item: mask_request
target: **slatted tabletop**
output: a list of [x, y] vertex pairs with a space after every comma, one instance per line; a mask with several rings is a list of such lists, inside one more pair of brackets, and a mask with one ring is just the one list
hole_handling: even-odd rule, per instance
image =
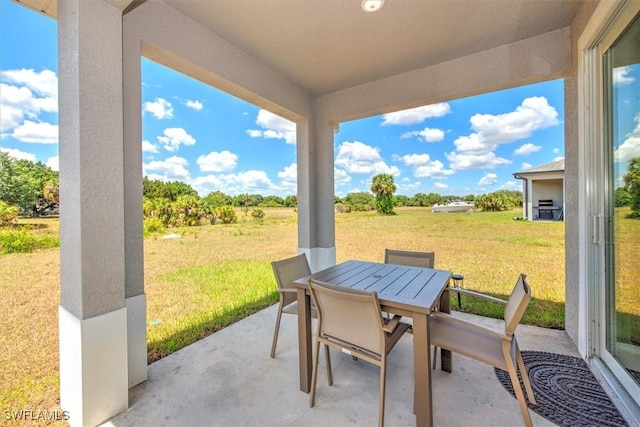
[[[376, 291], [382, 304], [386, 306], [428, 313], [438, 304], [439, 298], [446, 286], [451, 275], [450, 271], [361, 261], [355, 261], [351, 260], [328, 268], [312, 275], [312, 278], [346, 287], [370, 291]], [[304, 278], [298, 282], [306, 286], [309, 278]]]

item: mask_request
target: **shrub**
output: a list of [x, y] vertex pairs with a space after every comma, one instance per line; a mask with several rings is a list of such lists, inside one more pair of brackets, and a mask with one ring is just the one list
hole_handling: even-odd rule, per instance
[[0, 254], [19, 253], [25, 253], [32, 252], [39, 249], [46, 249], [59, 246], [59, 240], [57, 236], [44, 234], [39, 234], [31, 232], [23, 228], [16, 229], [12, 229], [0, 230]]
[[19, 209], [17, 206], [11, 205], [0, 200], [0, 225], [8, 225], [16, 221], [19, 213]]
[[251, 214], [254, 219], [260, 221], [265, 217], [265, 214], [263, 210], [261, 209], [254, 209]]
[[152, 234], [161, 233], [165, 233], [166, 229], [161, 219], [157, 218], [148, 218], [144, 220], [143, 231], [145, 237]]
[[215, 213], [218, 218], [225, 224], [237, 223], [237, 216], [235, 211], [233, 207], [229, 206], [223, 206], [215, 209]]

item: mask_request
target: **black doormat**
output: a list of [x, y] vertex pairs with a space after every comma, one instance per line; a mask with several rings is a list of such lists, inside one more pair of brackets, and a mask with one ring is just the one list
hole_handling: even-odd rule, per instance
[[[533, 351], [522, 351], [522, 356], [527, 369], [537, 404], [527, 403], [530, 409], [559, 426], [566, 427], [606, 426], [617, 427], [627, 426], [627, 424], [589, 369], [586, 363], [580, 358], [552, 353]], [[511, 395], [515, 396], [508, 372], [496, 368], [495, 372], [500, 382]], [[522, 391], [526, 393], [522, 385]]]

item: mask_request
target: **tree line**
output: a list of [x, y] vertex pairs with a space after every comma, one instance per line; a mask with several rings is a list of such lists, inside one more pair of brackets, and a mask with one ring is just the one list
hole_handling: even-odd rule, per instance
[[[256, 219], [263, 219], [265, 207], [288, 207], [297, 208], [297, 195], [284, 196], [252, 194], [228, 195], [218, 189], [201, 198], [195, 189], [185, 182], [155, 180], [143, 177], [143, 207], [145, 218], [156, 220], [156, 225], [170, 226], [212, 224], [219, 220], [224, 223], [235, 222], [237, 209]], [[4, 152], [0, 152], [0, 220], [4, 223], [11, 222], [19, 216], [44, 216], [57, 214], [59, 206], [59, 174], [44, 163], [15, 158]], [[485, 211], [503, 211], [522, 206], [522, 191], [502, 190], [477, 196], [472, 194], [464, 196], [417, 193], [412, 197], [395, 194], [397, 188], [390, 174], [378, 174], [372, 178], [370, 192], [352, 192], [343, 197], [334, 197], [337, 212], [376, 211], [382, 214], [392, 214], [395, 207], [409, 206], [426, 207], [456, 201], [472, 202], [477, 209]], [[640, 218], [640, 158], [634, 158], [629, 163], [627, 174], [623, 177], [624, 185], [615, 190], [615, 206], [628, 206], [632, 208], [629, 217]]]

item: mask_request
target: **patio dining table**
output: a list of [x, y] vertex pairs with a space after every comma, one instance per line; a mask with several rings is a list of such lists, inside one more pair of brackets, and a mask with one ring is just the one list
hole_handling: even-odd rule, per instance
[[[416, 426], [431, 426], [433, 422], [431, 392], [429, 314], [436, 309], [449, 313], [449, 295], [447, 288], [452, 272], [443, 270], [362, 261], [350, 260], [298, 279], [294, 283], [297, 289], [299, 349], [300, 389], [308, 394], [310, 390], [312, 363], [311, 305], [308, 287], [309, 278], [313, 278], [337, 285], [369, 291], [376, 291], [383, 311], [412, 318], [413, 330]], [[451, 353], [442, 349], [442, 369], [451, 373]]]

